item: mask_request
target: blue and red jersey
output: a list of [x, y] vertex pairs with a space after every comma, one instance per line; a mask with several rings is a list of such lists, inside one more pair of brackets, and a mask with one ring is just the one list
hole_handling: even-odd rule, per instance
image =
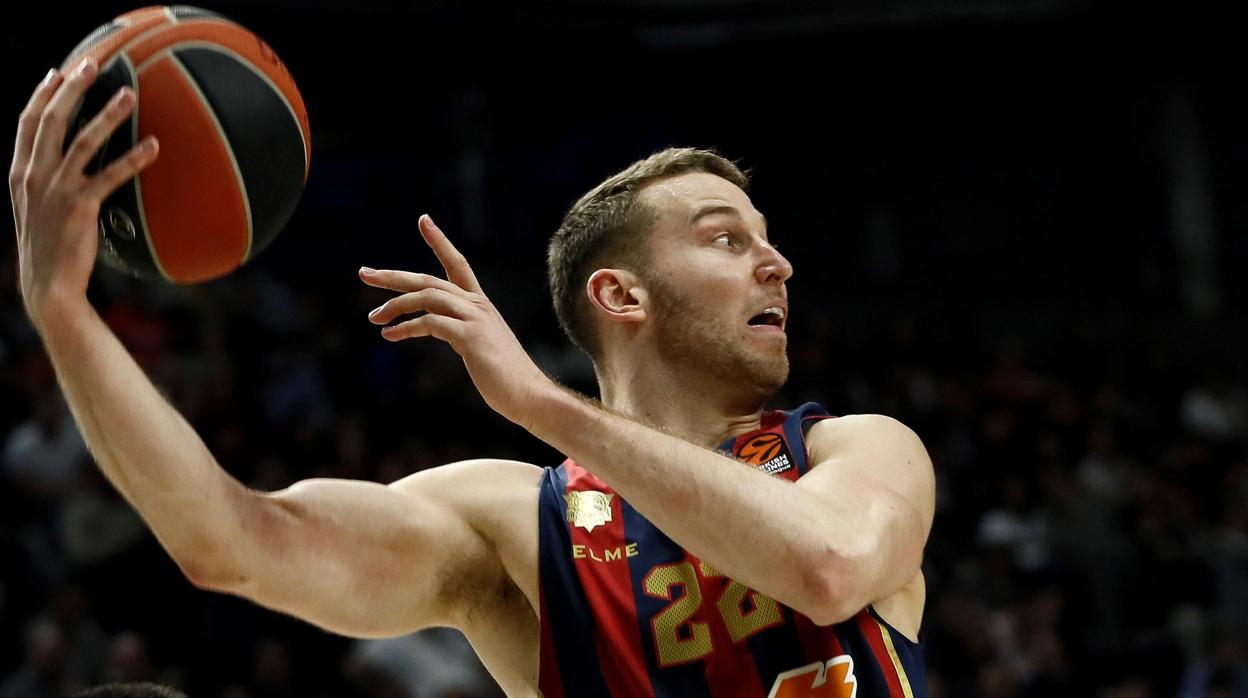
[[[539, 509], [541, 610], [539, 689], [546, 698], [617, 696], [667, 698], [914, 698], [926, 695], [921, 648], [888, 625], [870, 606], [842, 623], [822, 627], [788, 607], [719, 573], [674, 542], [596, 477], [569, 459], [557, 468], [548, 468], [542, 480]], [[807, 471], [806, 433], [815, 422], [829, 417], [820, 405], [808, 403], [794, 411], [766, 412], [759, 429], [727, 441], [720, 450], [776, 477], [795, 481]]]

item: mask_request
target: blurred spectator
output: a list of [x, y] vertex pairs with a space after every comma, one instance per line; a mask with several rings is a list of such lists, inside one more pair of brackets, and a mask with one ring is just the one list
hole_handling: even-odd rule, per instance
[[127, 631], [115, 635], [109, 644], [107, 665], [105, 679], [112, 682], [150, 682], [155, 679], [153, 667], [148, 652], [146, 641], [137, 632]]
[[462, 633], [451, 628], [430, 628], [404, 637], [381, 640], [363, 640], [356, 643], [349, 656], [350, 671], [362, 677], [382, 677], [401, 689], [403, 698], [442, 698], [448, 696], [474, 696], [485, 698], [502, 695]]
[[0, 577], [0, 677], [5, 676], [11, 668], [15, 666], [21, 655], [20, 645], [17, 641], [19, 637], [19, 625], [16, 618], [16, 614], [9, 597], [9, 593], [3, 579]]
[[1243, 632], [1242, 626], [1237, 634], [1217, 629], [1211, 634], [1208, 652], [1196, 658], [1185, 667], [1179, 694], [1180, 698], [1248, 698], [1248, 657], [1243, 640], [1236, 636]]
[[52, 621], [40, 621], [33, 624], [27, 632], [26, 660], [15, 673], [0, 683], [0, 698], [46, 698], [59, 695], [63, 692], [64, 639], [60, 628]]
[[68, 687], [84, 687], [104, 679], [106, 649], [109, 643], [105, 632], [90, 614], [86, 596], [80, 588], [70, 586], [62, 589], [56, 597], [52, 620], [59, 627], [63, 640], [63, 677]]
[[124, 684], [110, 684], [89, 689], [74, 694], [73, 698], [187, 698], [186, 694], [173, 688], [150, 683], [126, 683]]
[[105, 479], [98, 469], [92, 468], [81, 475], [77, 485], [62, 505], [58, 522], [64, 559], [72, 570], [80, 571], [115, 557], [130, 549], [150, 535], [136, 512]]
[[37, 501], [55, 500], [67, 494], [82, 470], [88, 452], [72, 416], [58, 390], [53, 389], [41, 394], [36, 401], [34, 415], [16, 426], [6, 437], [0, 459], [0, 475], [26, 496]]
[[1006, 476], [1001, 488], [1000, 505], [986, 512], [981, 520], [978, 533], [978, 542], [985, 548], [1002, 550], [1008, 554], [1011, 562], [1021, 571], [1032, 573], [1039, 571], [1049, 564], [1050, 559], [1048, 523], [1027, 501], [1027, 489], [1020, 476]]
[[1180, 409], [1182, 424], [1195, 433], [1209, 438], [1224, 439], [1234, 438], [1243, 434], [1248, 423], [1248, 399], [1243, 390], [1229, 384], [1211, 385], [1202, 383], [1189, 389], [1182, 398]]
[[251, 660], [251, 677], [248, 694], [252, 698], [291, 698], [295, 696], [291, 651], [283, 641], [270, 637], [266, 637], [254, 642]]

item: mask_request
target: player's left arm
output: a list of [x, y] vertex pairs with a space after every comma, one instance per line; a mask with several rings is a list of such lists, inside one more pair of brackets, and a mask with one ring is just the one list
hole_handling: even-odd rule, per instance
[[794, 483], [609, 412], [596, 404], [573, 395], [553, 394], [529, 430], [607, 482], [649, 520], [692, 553], [730, 577], [793, 608], [822, 626], [850, 618], [868, 604], [888, 598], [916, 577], [934, 513], [934, 479], [930, 459], [917, 435], [898, 421], [879, 415], [860, 415], [828, 420], [814, 426], [808, 435], [810, 471]]
[[[831, 616], [838, 618], [848, 617], [870, 603], [884, 599], [904, 587], [919, 573], [924, 549], [933, 522], [935, 505], [935, 480], [931, 460], [920, 438], [902, 423], [888, 416], [869, 414], [827, 419], [813, 425], [807, 436], [809, 470], [795, 485], [824, 501], [829, 507], [850, 506], [861, 520], [858, 536], [862, 548], [844, 556], [835, 556], [830, 560]], [[830, 530], [830, 535], [854, 537], [847, 531]]]
[[930, 461], [915, 434], [892, 419], [871, 416], [843, 418], [812, 428], [810, 435], [812, 471], [796, 483], [767, 475], [734, 459], [607, 410], [601, 404], [559, 386], [537, 368], [481, 288], [467, 261], [427, 216], [420, 217], [419, 230], [444, 267], [447, 278], [402, 271], [361, 269], [361, 278], [366, 284], [400, 292], [368, 316], [391, 342], [430, 336], [449, 343], [460, 355], [484, 400], [496, 411], [570, 457], [603, 480], [668, 536], [722, 573], [789, 606], [818, 623], [831, 624], [850, 617], [868, 603], [896, 591], [917, 573], [931, 517], [933, 499]]

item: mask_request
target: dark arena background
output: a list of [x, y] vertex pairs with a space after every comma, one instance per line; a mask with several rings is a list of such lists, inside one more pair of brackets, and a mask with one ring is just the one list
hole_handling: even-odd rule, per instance
[[[559, 333], [544, 284], [544, 246], [569, 204], [608, 174], [667, 145], [713, 146], [754, 171], [753, 199], [797, 272], [789, 285], [791, 379], [775, 406], [818, 400], [835, 413], [879, 412], [901, 418], [925, 440], [938, 474], [938, 512], [924, 563], [929, 592], [924, 631], [931, 696], [1248, 696], [1248, 101], [1244, 97], [1243, 25], [1232, 20], [1234, 3], [1100, 3], [1083, 0], [889, 0], [837, 2], [740, 0], [547, 0], [506, 5], [412, 1], [264, 0], [205, 4], [264, 36], [291, 69], [306, 100], [314, 139], [310, 180], [294, 219], [259, 259], [225, 279], [189, 288], [142, 284], [100, 268], [90, 294], [102, 314], [229, 471], [255, 488], [275, 489], [311, 475], [387, 480], [463, 457], [497, 456], [555, 465], [560, 456], [486, 408], [453, 351], [432, 341], [387, 344], [365, 318], [384, 296], [357, 281], [358, 266], [438, 271], [416, 230], [417, 215], [429, 211], [471, 260], [487, 291], [540, 366], [569, 385], [592, 393], [592, 372]], [[237, 599], [194, 589], [91, 464], [18, 297], [14, 244], [0, 245], [0, 698], [55, 697], [110, 680], [151, 680], [181, 687], [195, 698], [486, 696], [498, 694], [456, 632], [437, 630], [389, 641], [348, 641]], [[13, 7], [0, 25], [4, 112], [11, 131], [35, 83], [95, 26], [135, 6], [108, 1]]]

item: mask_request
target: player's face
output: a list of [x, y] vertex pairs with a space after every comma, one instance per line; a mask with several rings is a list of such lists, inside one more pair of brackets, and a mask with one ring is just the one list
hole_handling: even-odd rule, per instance
[[652, 257], [646, 282], [653, 300], [651, 307], [658, 352], [664, 359], [769, 396], [781, 387], [788, 376], [787, 339], [784, 329], [788, 314], [785, 282], [792, 274], [792, 266], [768, 241], [765, 220], [741, 189], [716, 175], [691, 173], [652, 185], [642, 193], [657, 215], [650, 241]]

